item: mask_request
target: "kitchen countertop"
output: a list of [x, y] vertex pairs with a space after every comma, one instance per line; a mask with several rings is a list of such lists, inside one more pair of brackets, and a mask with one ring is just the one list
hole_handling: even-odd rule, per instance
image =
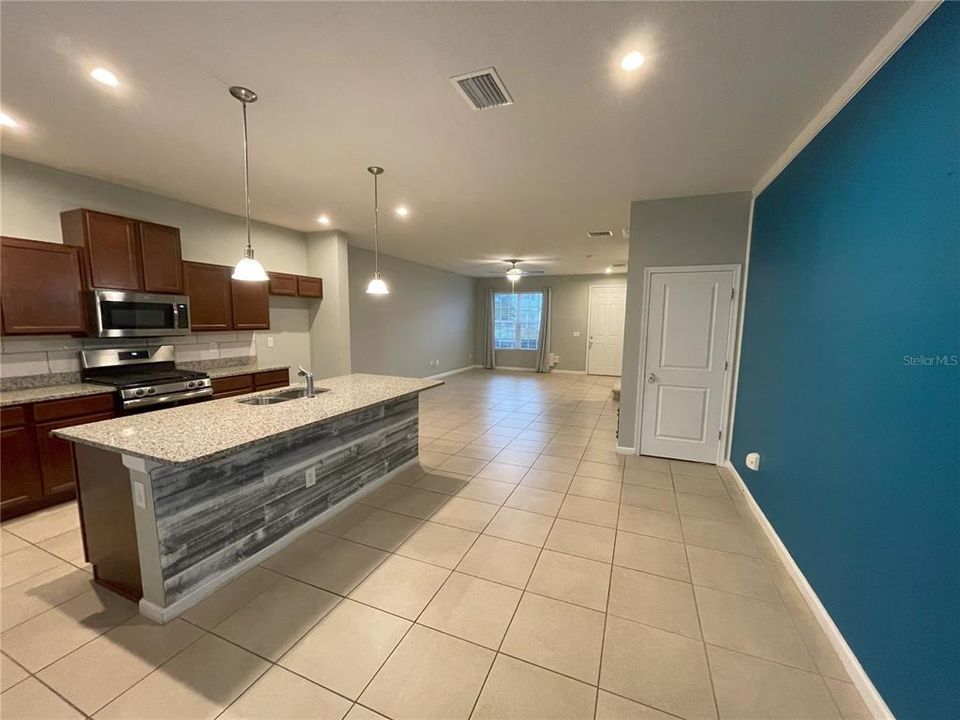
[[[114, 392], [114, 388], [110, 386], [87, 383], [72, 383], [39, 387], [0, 391], [0, 407], [32, 403]], [[203, 370], [213, 379], [275, 370], [290, 369], [290, 365], [282, 364], [260, 364], [252, 364]]]
[[[238, 403], [235, 397], [187, 405], [56, 430], [55, 435], [67, 440], [166, 464], [188, 465], [210, 460], [217, 456], [235, 452], [243, 447], [328, 421], [353, 412], [442, 385], [443, 381], [378, 375], [354, 374], [316, 381], [316, 387], [330, 389], [314, 398], [303, 398], [271, 405], [255, 406]], [[269, 395], [279, 391], [275, 389], [243, 396]]]

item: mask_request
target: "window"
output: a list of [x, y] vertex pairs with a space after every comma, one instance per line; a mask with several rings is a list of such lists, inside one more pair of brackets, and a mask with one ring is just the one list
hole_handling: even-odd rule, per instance
[[496, 292], [494, 296], [494, 349], [537, 350], [539, 337], [543, 294], [539, 292]]

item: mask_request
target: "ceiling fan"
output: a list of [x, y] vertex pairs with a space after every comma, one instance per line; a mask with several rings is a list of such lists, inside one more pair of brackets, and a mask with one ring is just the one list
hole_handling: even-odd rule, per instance
[[[539, 270], [525, 270], [517, 267], [517, 264], [524, 261], [519, 259], [505, 259], [504, 262], [509, 263], [511, 266], [505, 273], [506, 278], [512, 283], [517, 282], [520, 278], [531, 275], [543, 275], [545, 271]], [[488, 271], [488, 274], [500, 275], [503, 271]]]

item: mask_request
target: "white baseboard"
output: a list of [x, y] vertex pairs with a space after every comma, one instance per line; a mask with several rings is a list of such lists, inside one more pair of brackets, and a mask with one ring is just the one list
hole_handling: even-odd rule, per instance
[[637, 455], [638, 452], [637, 448], [617, 445], [616, 448], [616, 453], [623, 455]]
[[569, 374], [574, 374], [585, 375], [587, 371], [583, 370], [572, 370], [552, 368], [551, 371], [552, 373]]
[[428, 376], [422, 379], [431, 379], [429, 380], [438, 379], [474, 369], [482, 368], [482, 366], [478, 364], [474, 364], [432, 375]]
[[523, 367], [503, 366], [497, 365], [492, 369], [497, 370], [513, 371], [526, 372], [536, 372], [536, 368], [527, 367]]
[[144, 599], [139, 600], [139, 613], [156, 623], [164, 624], [175, 618], [210, 595], [218, 589], [248, 570], [291, 544], [303, 535], [345, 509], [418, 461], [420, 457], [416, 457], [399, 466], [382, 477], [370, 483], [316, 517], [229, 569], [196, 588], [166, 607], [161, 607]]
[[876, 720], [895, 720], [894, 716], [870, 679], [862, 666], [784, 544], [750, 492], [746, 484], [729, 460], [720, 464], [733, 476], [751, 511], [763, 529], [788, 573], [793, 581], [842, 662], [844, 667], [871, 713]]

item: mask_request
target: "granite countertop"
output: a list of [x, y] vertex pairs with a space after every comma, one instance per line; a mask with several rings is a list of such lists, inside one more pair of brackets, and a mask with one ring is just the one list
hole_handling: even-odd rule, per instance
[[[378, 375], [354, 374], [315, 381], [317, 389], [326, 388], [329, 392], [320, 393], [314, 398], [303, 398], [275, 404], [258, 406], [238, 403], [235, 397], [187, 405], [56, 430], [53, 434], [64, 439], [166, 464], [188, 465], [206, 461], [218, 456], [234, 452], [246, 446], [327, 421], [366, 408], [442, 385], [443, 381]], [[275, 389], [243, 396], [269, 395], [279, 391]]]

